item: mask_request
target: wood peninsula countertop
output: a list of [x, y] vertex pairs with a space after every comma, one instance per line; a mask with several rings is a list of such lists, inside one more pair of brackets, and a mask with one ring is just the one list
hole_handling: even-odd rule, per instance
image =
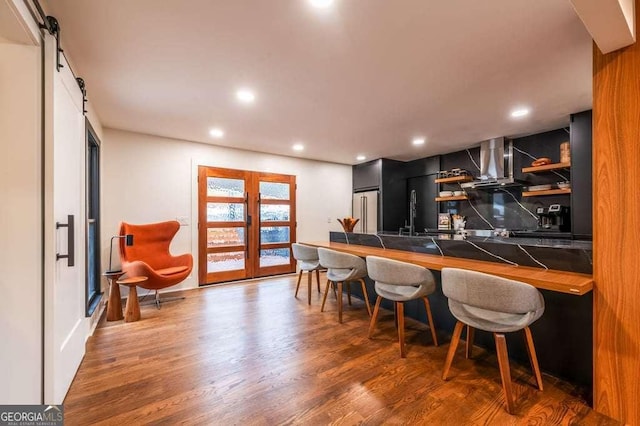
[[364, 257], [371, 255], [416, 264], [432, 270], [439, 271], [443, 268], [450, 267], [477, 271], [531, 284], [537, 288], [575, 295], [584, 295], [593, 289], [593, 275], [579, 273], [522, 266], [516, 266], [484, 261], [446, 256], [442, 256], [358, 245], [333, 242], [301, 242], [311, 246], [327, 248]]

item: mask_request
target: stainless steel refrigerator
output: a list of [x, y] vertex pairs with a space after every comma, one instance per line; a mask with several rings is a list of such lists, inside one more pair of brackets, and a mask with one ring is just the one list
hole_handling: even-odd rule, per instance
[[378, 209], [379, 191], [371, 191], [355, 193], [353, 195], [352, 208], [352, 216], [355, 218], [360, 219], [355, 228], [354, 227], [354, 232], [359, 233], [377, 233], [378, 229]]

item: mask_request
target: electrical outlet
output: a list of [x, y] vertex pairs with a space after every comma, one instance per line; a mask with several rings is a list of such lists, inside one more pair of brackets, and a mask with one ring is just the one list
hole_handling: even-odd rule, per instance
[[331, 223], [332, 222], [331, 217], [328, 217], [327, 219], [327, 223]]
[[188, 216], [177, 216], [176, 219], [179, 222], [180, 226], [189, 226], [189, 220]]

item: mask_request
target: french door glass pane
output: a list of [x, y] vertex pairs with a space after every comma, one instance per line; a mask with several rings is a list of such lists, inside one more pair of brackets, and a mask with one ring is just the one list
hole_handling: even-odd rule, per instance
[[277, 249], [266, 249], [260, 250], [260, 267], [264, 267], [280, 265], [289, 264], [290, 262], [290, 252], [289, 248], [281, 248]]
[[280, 227], [261, 227], [260, 230], [261, 243], [286, 243], [290, 241], [290, 228], [287, 226]]
[[245, 217], [244, 212], [245, 203], [211, 203], [210, 201], [207, 205], [207, 222], [243, 222]]
[[291, 186], [287, 183], [261, 182], [259, 184], [259, 191], [262, 199], [289, 200], [290, 196], [289, 188]]
[[212, 197], [216, 196], [229, 197], [244, 197], [245, 193], [244, 179], [236, 179], [213, 177], [207, 177], [207, 196]]
[[233, 227], [229, 228], [207, 228], [207, 247], [221, 247], [230, 246], [245, 245], [245, 229], [241, 227]]
[[211, 253], [207, 254], [207, 272], [210, 273], [220, 272], [236, 270], [241, 270], [245, 268], [245, 251], [237, 251], [239, 252]]
[[290, 205], [260, 204], [260, 221], [290, 221]]

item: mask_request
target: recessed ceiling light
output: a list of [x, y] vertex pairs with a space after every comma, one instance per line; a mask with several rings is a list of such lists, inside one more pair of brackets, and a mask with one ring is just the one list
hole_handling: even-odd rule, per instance
[[412, 142], [412, 144], [417, 146], [422, 145], [425, 143], [425, 138], [414, 138]]
[[303, 151], [304, 149], [304, 145], [297, 143], [292, 146], [292, 149], [296, 151]]
[[209, 132], [210, 136], [217, 139], [224, 137], [224, 131], [220, 128], [211, 128]]
[[362, 161], [366, 159], [366, 156], [362, 155], [358, 155], [356, 158], [357, 161]]
[[244, 103], [249, 104], [254, 102], [256, 97], [255, 93], [249, 89], [239, 89], [236, 93], [236, 98], [240, 101]]
[[324, 9], [328, 8], [332, 6], [334, 2], [334, 0], [309, 0], [311, 5], [316, 8], [320, 9]]
[[527, 108], [520, 108], [513, 110], [510, 115], [514, 118], [518, 118], [523, 117], [529, 114], [530, 112], [531, 111]]

